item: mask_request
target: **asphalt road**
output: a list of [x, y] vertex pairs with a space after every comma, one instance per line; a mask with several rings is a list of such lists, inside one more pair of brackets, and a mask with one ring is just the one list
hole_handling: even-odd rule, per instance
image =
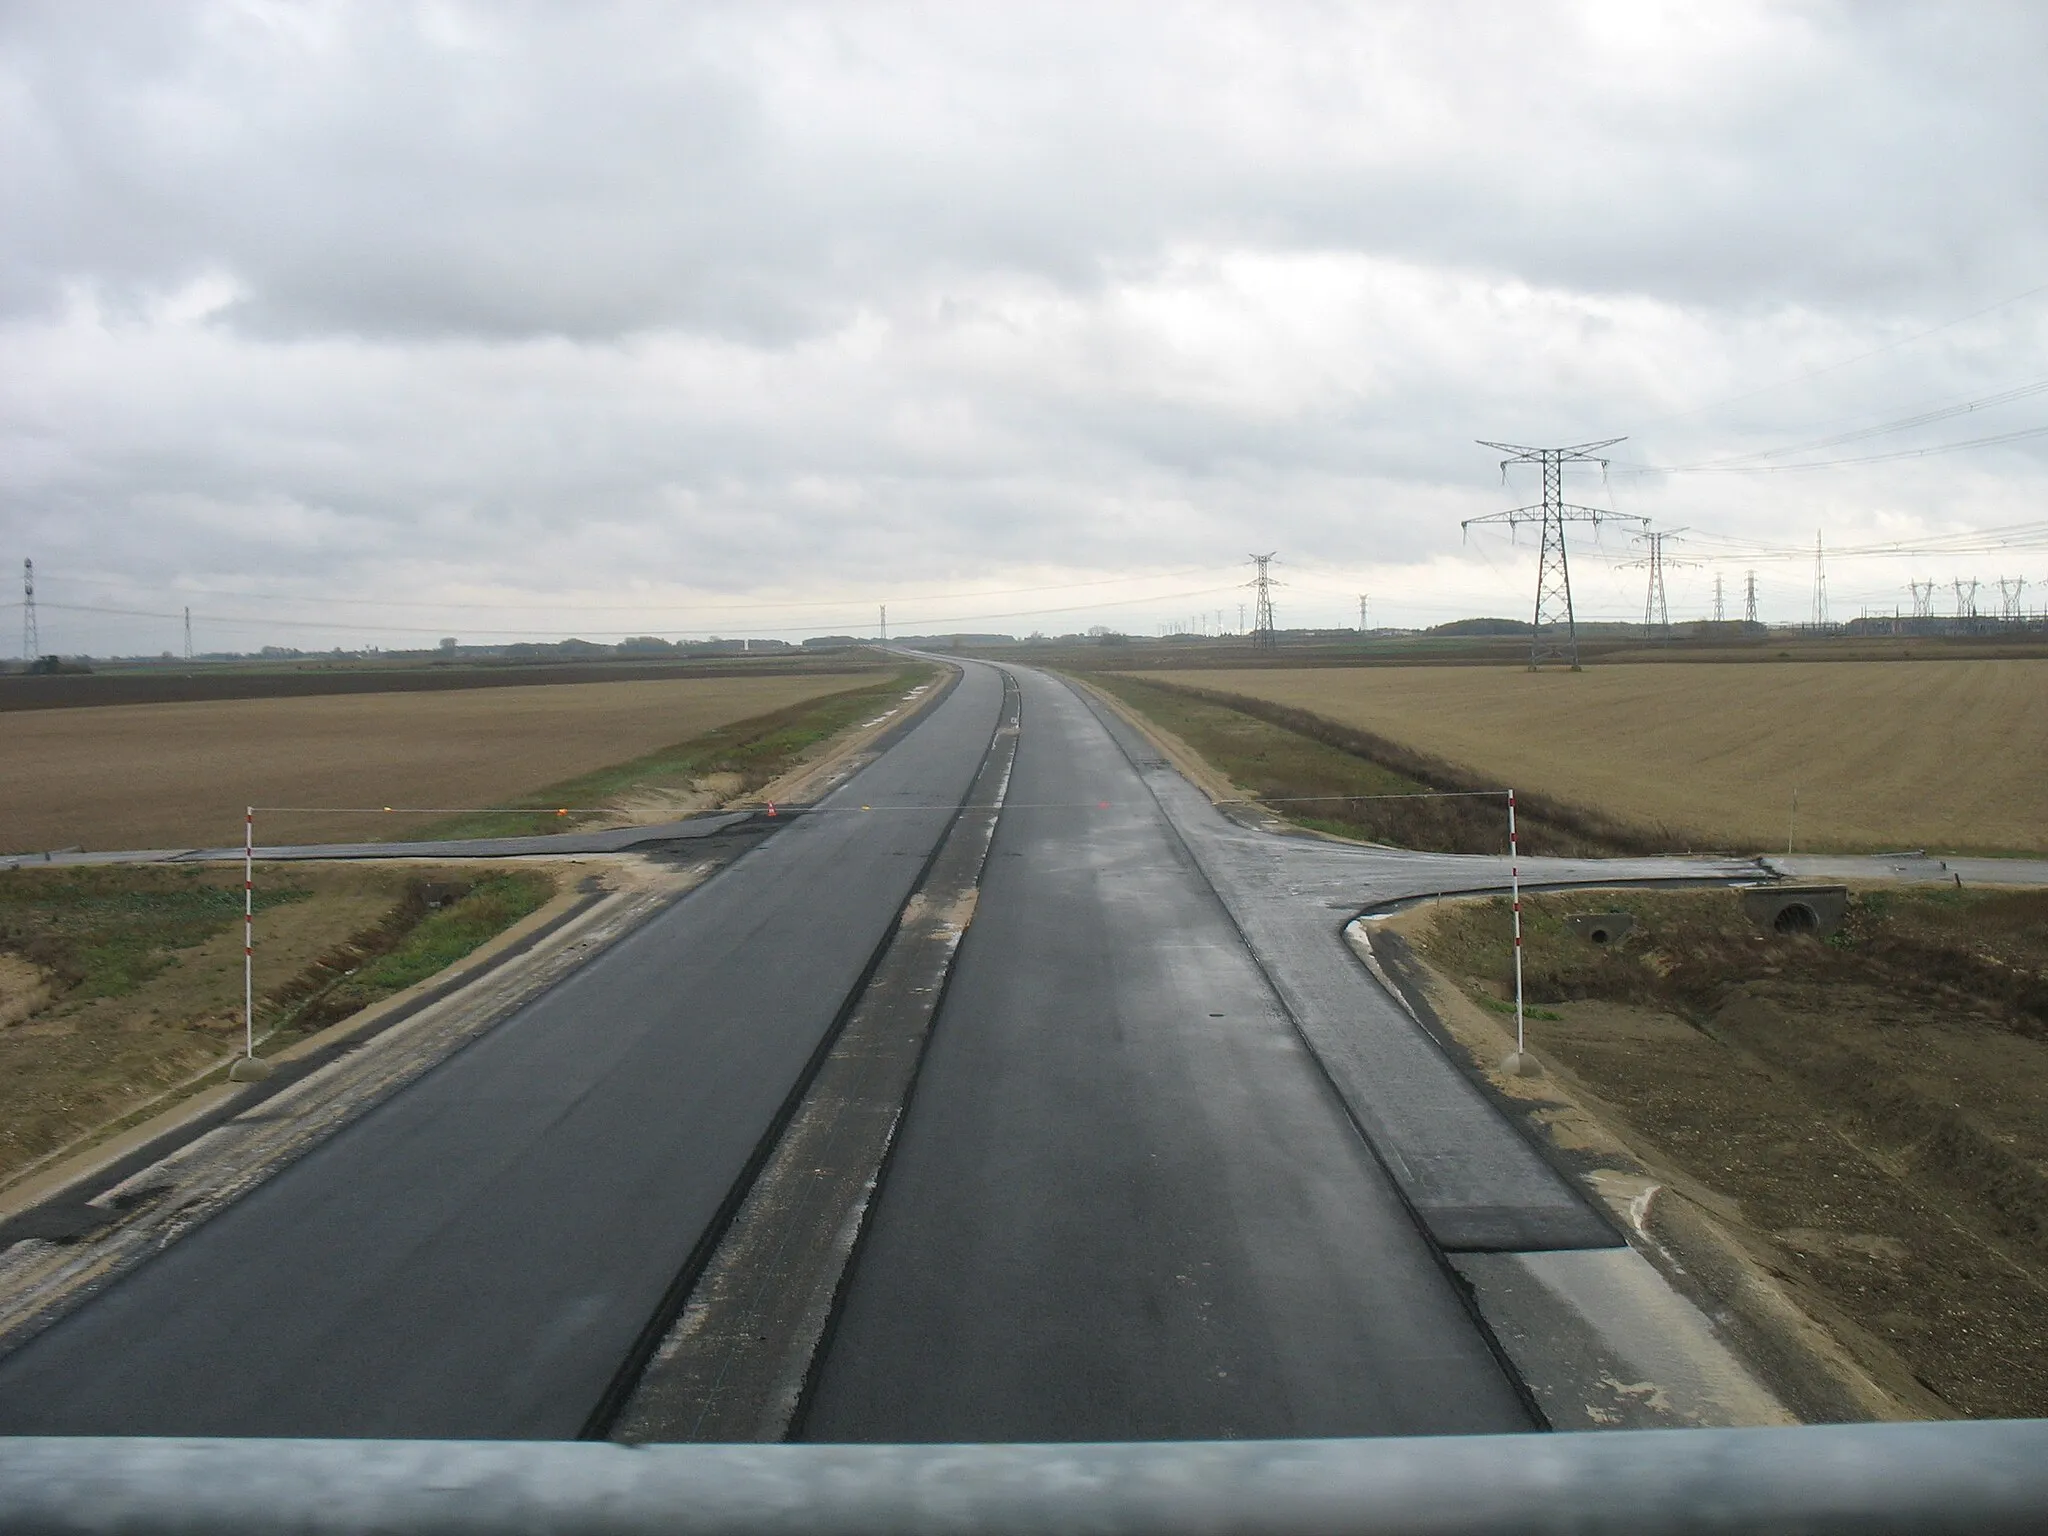
[[1467, 1433], [1528, 1429], [1532, 1421], [1448, 1274], [1303, 1041], [1233, 921], [1143, 779], [1092, 712], [1062, 683], [1025, 671], [1022, 742], [979, 899], [801, 1426], [804, 1439], [885, 1441], [1145, 1439]]
[[888, 928], [972, 779], [995, 727], [1001, 687], [993, 669], [970, 668], [963, 682], [900, 742], [828, 800], [606, 954], [0, 1362], [0, 1433], [552, 1438], [575, 1437], [735, 1185]]

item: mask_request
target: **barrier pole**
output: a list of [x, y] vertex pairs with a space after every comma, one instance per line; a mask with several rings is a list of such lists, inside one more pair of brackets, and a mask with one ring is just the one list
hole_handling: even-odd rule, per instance
[[1511, 898], [1513, 917], [1513, 939], [1515, 990], [1516, 1053], [1519, 1060], [1525, 1053], [1522, 931], [1518, 867], [1518, 840], [1516, 826], [1516, 804], [1514, 790], [1507, 791], [1508, 809], [1508, 829], [1511, 859]]
[[245, 1058], [253, 1058], [253, 806], [245, 808]]

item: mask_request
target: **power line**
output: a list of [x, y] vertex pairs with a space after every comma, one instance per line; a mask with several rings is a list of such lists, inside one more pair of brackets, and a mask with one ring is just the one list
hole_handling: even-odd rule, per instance
[[1846, 359], [1798, 374], [1725, 399], [1653, 419], [1643, 425], [1655, 425], [1700, 414], [1751, 399], [1891, 352], [1975, 319], [2048, 291], [2048, 283], [2035, 287], [1980, 309]]
[[[531, 612], [536, 608], [555, 613], [596, 613], [683, 614], [776, 612], [801, 609], [849, 609], [848, 600], [769, 600], [732, 604], [710, 603], [644, 603], [564, 604], [541, 598], [520, 602], [474, 602], [390, 599], [367, 599], [298, 594], [252, 592], [185, 586], [180, 591], [208, 597], [217, 596], [241, 602], [281, 603], [299, 607], [341, 606], [381, 608], [423, 608], [435, 611], [484, 611]], [[1174, 579], [1227, 569], [1213, 565], [1131, 576], [1113, 576], [1011, 589], [932, 595], [926, 601], [980, 601], [991, 598]], [[68, 585], [128, 591], [157, 591], [128, 582], [68, 578]], [[1184, 594], [1166, 594], [1160, 597], [1123, 600], [1128, 602], [1165, 601]]]
[[1792, 445], [1725, 456], [1684, 467], [1695, 470], [1824, 449], [1918, 427], [2048, 392], [2048, 378], [2010, 389], [1906, 417]]
[[1889, 462], [2016, 442], [2048, 435], [2048, 424], [1998, 434], [1913, 449], [1796, 464], [1771, 464], [1751, 465], [1714, 463], [1679, 466], [1631, 464], [1623, 466], [1625, 473], [1658, 473], [1771, 474]]

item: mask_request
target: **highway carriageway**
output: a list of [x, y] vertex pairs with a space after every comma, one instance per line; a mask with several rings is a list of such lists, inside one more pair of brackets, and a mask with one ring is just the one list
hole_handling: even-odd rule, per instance
[[[94, 1279], [0, 1356], [0, 1434], [564, 1441], [1095, 1442], [1514, 1434], [1568, 1424], [1783, 1422], [1782, 1410], [1594, 1204], [1503, 1116], [1345, 945], [1350, 917], [1406, 898], [1504, 886], [1506, 860], [1407, 854], [1284, 835], [1221, 814], [1100, 699], [1032, 669], [962, 662], [957, 683], [876, 759], [820, 802], [399, 1089], [356, 1110], [234, 1198]], [[1756, 878], [1754, 864], [1673, 859], [1523, 862], [1529, 884]], [[1671, 1379], [1646, 1402], [1612, 1388], [1642, 1380], [1648, 1346]]]

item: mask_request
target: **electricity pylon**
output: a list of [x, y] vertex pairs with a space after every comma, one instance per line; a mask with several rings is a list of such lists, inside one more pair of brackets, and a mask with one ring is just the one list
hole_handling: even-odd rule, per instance
[[1277, 552], [1253, 554], [1248, 557], [1255, 566], [1255, 576], [1246, 585], [1254, 589], [1253, 646], [1257, 649], [1277, 649], [1276, 626], [1270, 590], [1277, 582], [1270, 576], [1269, 567]]
[[2017, 621], [2021, 616], [2021, 597], [2027, 582], [2024, 577], [2012, 578], [1999, 577], [1997, 581], [2001, 603], [2001, 618], [2008, 621]]
[[1957, 618], [1962, 619], [1973, 619], [1977, 617], [1976, 594], [1980, 584], [1976, 578], [1956, 578], [1952, 582], [1957, 604]]
[[1501, 463], [1503, 483], [1510, 463], [1536, 463], [1543, 468], [1543, 498], [1541, 503], [1466, 520], [1460, 526], [1467, 531], [1475, 524], [1506, 524], [1512, 531], [1525, 522], [1540, 522], [1542, 532], [1529, 668], [1533, 671], [1548, 661], [1561, 661], [1573, 671], [1580, 671], [1565, 533], [1566, 522], [1600, 523], [1608, 519], [1646, 524], [1648, 519], [1565, 503], [1562, 498], [1563, 465], [1575, 462], [1598, 463], [1604, 470], [1608, 460], [1597, 457], [1597, 451], [1627, 439], [1618, 438], [1565, 447], [1541, 448], [1479, 440], [1479, 444], [1511, 455]]
[[[1647, 568], [1649, 573], [1644, 622], [1646, 628], [1668, 630], [1670, 624], [1664, 574], [1667, 565], [1690, 565], [1698, 562], [1668, 558], [1663, 551], [1665, 543], [1686, 530], [1645, 531], [1632, 537], [1635, 541], [1645, 544], [1648, 552], [1643, 559], [1626, 563], [1623, 568]], [[1716, 612], [1719, 617], [1720, 596], [1717, 576]]]
[[1830, 624], [1823, 548], [1821, 531], [1817, 530], [1816, 535], [1812, 622], [1816, 629]]
[[1908, 583], [1913, 602], [1913, 618], [1918, 619], [1930, 618], [1933, 614], [1933, 598], [1937, 583], [1932, 580], [1923, 581], [1913, 580]]
[[1745, 590], [1745, 623], [1754, 624], [1759, 623], [1756, 584], [1756, 572], [1751, 570], [1746, 573]]

